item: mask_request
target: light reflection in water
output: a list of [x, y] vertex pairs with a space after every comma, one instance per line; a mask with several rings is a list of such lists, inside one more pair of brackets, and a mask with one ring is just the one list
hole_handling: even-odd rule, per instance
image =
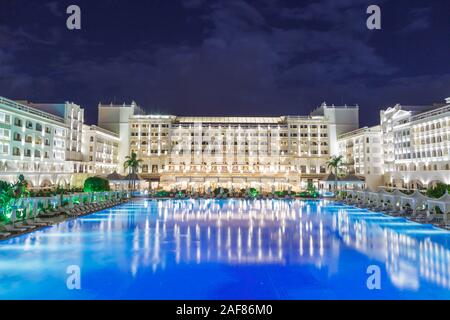
[[[448, 232], [361, 209], [346, 207], [327, 201], [320, 202], [272, 200], [178, 200], [156, 201], [142, 200], [88, 216], [22, 237], [3, 242], [2, 249], [20, 252], [37, 252], [42, 254], [34, 256], [33, 265], [21, 265], [16, 268], [44, 268], [47, 256], [70, 247], [68, 255], [73, 263], [82, 265], [86, 251], [104, 252], [120, 269], [130, 273], [131, 277], [138, 278], [140, 273], [151, 270], [155, 275], [175, 266], [215, 264], [253, 266], [311, 266], [319, 270], [326, 269], [327, 276], [331, 277], [341, 272], [343, 264], [352, 264], [342, 255], [350, 249], [384, 267], [390, 281], [396, 288], [413, 291], [419, 290], [424, 283], [450, 289], [450, 236]], [[99, 267], [108, 262], [98, 254], [92, 256]], [[11, 266], [6, 259], [0, 262], [0, 273]]]

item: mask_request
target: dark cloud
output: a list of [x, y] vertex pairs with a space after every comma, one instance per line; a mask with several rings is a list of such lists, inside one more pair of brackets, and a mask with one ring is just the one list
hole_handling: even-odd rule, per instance
[[[383, 30], [380, 34], [369, 31], [365, 25], [367, 0], [336, 0], [297, 2], [267, 1], [196, 1], [190, 0], [172, 8], [168, 3], [148, 11], [146, 16], [137, 16], [143, 8], [130, 4], [130, 12], [122, 12], [120, 18], [103, 13], [105, 17], [94, 15], [94, 9], [82, 4], [83, 32], [73, 33], [56, 28], [54, 20], [37, 31], [29, 25], [0, 27], [0, 81], [1, 95], [45, 101], [71, 100], [85, 105], [90, 123], [95, 121], [97, 102], [121, 102], [135, 100], [152, 112], [200, 115], [249, 115], [306, 114], [320, 102], [359, 104], [363, 111], [361, 116], [363, 124], [376, 124], [380, 107], [393, 103], [426, 103], [443, 98], [450, 83], [449, 77], [440, 70], [435, 72], [429, 68], [419, 72], [406, 66], [397, 46], [399, 36], [388, 32], [400, 17], [383, 18]], [[430, 12], [418, 8], [401, 21], [408, 25], [414, 16], [429, 16]], [[393, 2], [379, 1], [385, 16]], [[133, 27], [128, 23], [117, 28], [117, 21], [133, 21]], [[174, 16], [159, 17], [165, 10]], [[114, 29], [106, 26], [112, 18]], [[399, 43], [406, 48], [410, 44]]]
[[58, 17], [62, 17], [65, 11], [66, 10], [62, 11], [57, 1], [53, 1], [45, 4], [45, 5], [54, 16]]
[[400, 29], [399, 34], [406, 34], [430, 28], [431, 24], [431, 19], [432, 9], [429, 7], [425, 8], [419, 8], [411, 10], [409, 17], [411, 17], [406, 26]]

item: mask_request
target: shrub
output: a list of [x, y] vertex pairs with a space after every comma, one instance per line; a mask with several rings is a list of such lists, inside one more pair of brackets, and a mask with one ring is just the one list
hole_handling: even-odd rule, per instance
[[450, 192], [450, 186], [442, 183], [438, 183], [435, 187], [431, 188], [428, 188], [426, 193], [427, 195], [428, 196], [434, 198], [439, 198], [443, 196], [447, 190]]
[[98, 177], [90, 177], [85, 180], [83, 190], [86, 192], [95, 192], [110, 191], [109, 181], [106, 179]]
[[249, 196], [252, 198], [256, 198], [259, 194], [259, 192], [254, 188], [250, 188], [248, 192]]
[[155, 195], [157, 196], [155, 197], [167, 197], [169, 196], [169, 192], [162, 190], [161, 191], [157, 191]]

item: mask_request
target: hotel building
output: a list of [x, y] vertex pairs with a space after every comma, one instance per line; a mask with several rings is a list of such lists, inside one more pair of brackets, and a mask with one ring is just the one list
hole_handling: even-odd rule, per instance
[[403, 188], [426, 188], [438, 182], [450, 184], [450, 98], [446, 98], [445, 104], [437, 104], [426, 106], [404, 106], [399, 104], [380, 111], [380, 125], [369, 128], [364, 128], [343, 134], [338, 138], [339, 154], [343, 156], [349, 173], [353, 173], [364, 177], [366, 181], [366, 185], [372, 189], [382, 185]]
[[83, 143], [81, 149], [83, 156], [83, 171], [90, 174], [103, 175], [117, 171], [118, 167], [118, 155], [120, 139], [119, 139], [118, 135], [94, 125], [91, 126], [87, 125], [83, 125]]
[[[83, 128], [96, 136], [95, 141], [99, 141], [96, 135], [102, 135], [101, 141], [108, 140], [107, 144], [117, 147], [118, 139], [114, 133], [84, 125], [84, 110], [79, 106], [73, 103], [51, 104], [37, 104], [26, 101], [13, 101], [0, 96], [0, 180], [15, 182], [19, 174], [23, 174], [32, 188], [47, 187], [58, 185], [81, 186], [87, 174], [100, 172], [105, 173], [113, 172], [117, 167], [117, 158], [111, 155], [118, 153], [108, 148], [104, 148], [104, 153], [97, 157], [91, 162], [86, 162], [82, 146], [86, 144], [83, 140]], [[90, 171], [89, 167], [96, 168], [100, 167], [100, 170], [94, 169]], [[114, 165], [110, 165], [110, 161], [115, 161]], [[102, 163], [99, 167], [98, 162]]]
[[374, 189], [383, 184], [383, 154], [382, 135], [380, 126], [376, 126], [372, 127], [365, 127], [343, 134], [338, 137], [338, 141], [339, 155], [343, 155], [343, 160], [347, 173], [362, 177], [364, 177], [366, 184], [369, 188]]
[[11, 100], [0, 97], [0, 180], [15, 181], [22, 172], [33, 188], [59, 184], [79, 187], [88, 176], [109, 174], [115, 171], [125, 173], [122, 164], [133, 150], [143, 160], [139, 173], [154, 188], [204, 190], [218, 187], [238, 189], [252, 187], [265, 191], [282, 190], [303, 190], [310, 184], [322, 187], [321, 181], [327, 174], [326, 162], [332, 155], [343, 155], [347, 172], [364, 178], [368, 187], [375, 189], [381, 185], [412, 188], [424, 188], [437, 182], [450, 183], [450, 97], [444, 104], [425, 106], [405, 106], [397, 104], [380, 112], [380, 126], [359, 128], [359, 106], [338, 106], [323, 104], [306, 116], [246, 117], [199, 117], [147, 114], [134, 102], [128, 105], [98, 104], [99, 119], [98, 126], [84, 125], [84, 109], [75, 103], [41, 104]]
[[446, 98], [445, 104], [421, 107], [396, 105], [380, 112], [381, 127], [383, 139], [384, 155], [384, 178], [385, 184], [400, 187], [409, 187], [416, 188], [426, 187], [436, 182], [442, 182], [450, 184], [450, 98]]
[[144, 178], [152, 182], [152, 186], [156, 187], [201, 190], [218, 187], [238, 189], [252, 187], [262, 190], [298, 190], [306, 188], [309, 182], [319, 186], [319, 181], [327, 174], [326, 163], [333, 151], [337, 152], [336, 137], [344, 132], [359, 128], [358, 106], [341, 107], [322, 105], [307, 116], [251, 117], [193, 117], [165, 115], [147, 115], [134, 103], [130, 105], [99, 105], [99, 126], [114, 132], [120, 137], [119, 163], [123, 162], [125, 156], [134, 151], [143, 162], [139, 173]]

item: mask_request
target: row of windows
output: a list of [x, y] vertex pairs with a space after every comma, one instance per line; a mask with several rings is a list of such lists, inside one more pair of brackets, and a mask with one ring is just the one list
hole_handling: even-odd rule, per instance
[[440, 157], [444, 156], [444, 152], [441, 150], [431, 150], [433, 151], [428, 151], [416, 152], [401, 154], [396, 155], [395, 159], [399, 160], [416, 159], [425, 158], [436, 157]]
[[[33, 123], [32, 121], [26, 120], [25, 123], [25, 128], [30, 130], [34, 129], [39, 132], [42, 132], [43, 128], [42, 124], [38, 123]], [[19, 118], [14, 118], [14, 125], [18, 127], [22, 127], [23, 125], [23, 120]], [[45, 133], [50, 134], [51, 132], [51, 128], [47, 126], [45, 128]], [[64, 134], [64, 131], [62, 130], [55, 130], [55, 134]]]
[[[21, 142], [23, 137], [20, 133], [16, 132], [14, 132], [13, 137], [13, 141]], [[61, 140], [54, 140], [53, 146], [64, 148], [65, 142]], [[27, 143], [33, 143], [33, 137], [30, 135], [25, 135], [25, 137], [24, 141]], [[42, 138], [40, 137], [35, 137], [34, 141], [35, 145], [41, 145], [42, 143]], [[46, 146], [50, 146], [50, 141], [47, 137], [44, 140], [44, 145]]]
[[136, 124], [132, 124], [132, 128], [140, 128], [138, 127], [147, 128], [160, 128], [158, 127], [165, 128], [169, 128], [169, 124], [140, 124], [142, 125]]
[[450, 164], [446, 163], [448, 164], [437, 165], [439, 164], [419, 165], [413, 165], [409, 167], [406, 165], [399, 165], [395, 167], [399, 171], [427, 171], [446, 170], [450, 170]]
[[[417, 132], [421, 132], [438, 129], [442, 129], [441, 128], [446, 126], [446, 125], [445, 121], [442, 125], [440, 122], [436, 123], [428, 124], [424, 126], [419, 126], [414, 128], [413, 130]], [[447, 125], [450, 126], [450, 123]]]
[[[151, 136], [155, 137], [156, 136], [160, 136], [164, 137], [168, 136], [168, 133], [163, 132], [161, 133], [153, 132], [149, 134], [148, 132], [142, 132], [141, 131], [140, 136]], [[137, 132], [131, 132], [131, 136], [139, 136], [139, 133]]]
[[[247, 128], [254, 129], [277, 129], [281, 128], [288, 129], [287, 125], [280, 125], [282, 126], [274, 125], [270, 126], [264, 125], [257, 125], [259, 124], [251, 125], [241, 125], [221, 124], [223, 125], [215, 124], [202, 124], [201, 127], [205, 129], [213, 128], [211, 129], [228, 128], [236, 129], [238, 128], [249, 129]], [[133, 128], [164, 128], [166, 129], [172, 127], [168, 124], [144, 124], [132, 123], [131, 126]], [[324, 129], [328, 129], [327, 125], [318, 125], [314, 124], [312, 125], [305, 124], [301, 125], [290, 125], [289, 128], [292, 129], [319, 129], [317, 128]], [[187, 124], [180, 125], [173, 125], [172, 128], [177, 129], [182, 128], [187, 129], [191, 128], [191, 129], [197, 125]]]
[[[308, 129], [308, 127], [311, 129], [317, 129], [318, 127], [318, 125], [290, 125], [290, 129], [298, 129], [296, 128], [304, 129]], [[327, 125], [320, 125], [320, 129], [327, 129]]]
[[[41, 157], [41, 151], [36, 149], [34, 152], [30, 149], [25, 149], [23, 150], [17, 147], [13, 147], [12, 151], [12, 155], [15, 156], [22, 156], [22, 152], [24, 157], [31, 157], [33, 153], [34, 155], [34, 157], [39, 158]], [[58, 158], [63, 159], [62, 154], [54, 152], [53, 154], [54, 158]], [[46, 150], [43, 154], [44, 159], [48, 159], [49, 157], [49, 152], [47, 151]]]

